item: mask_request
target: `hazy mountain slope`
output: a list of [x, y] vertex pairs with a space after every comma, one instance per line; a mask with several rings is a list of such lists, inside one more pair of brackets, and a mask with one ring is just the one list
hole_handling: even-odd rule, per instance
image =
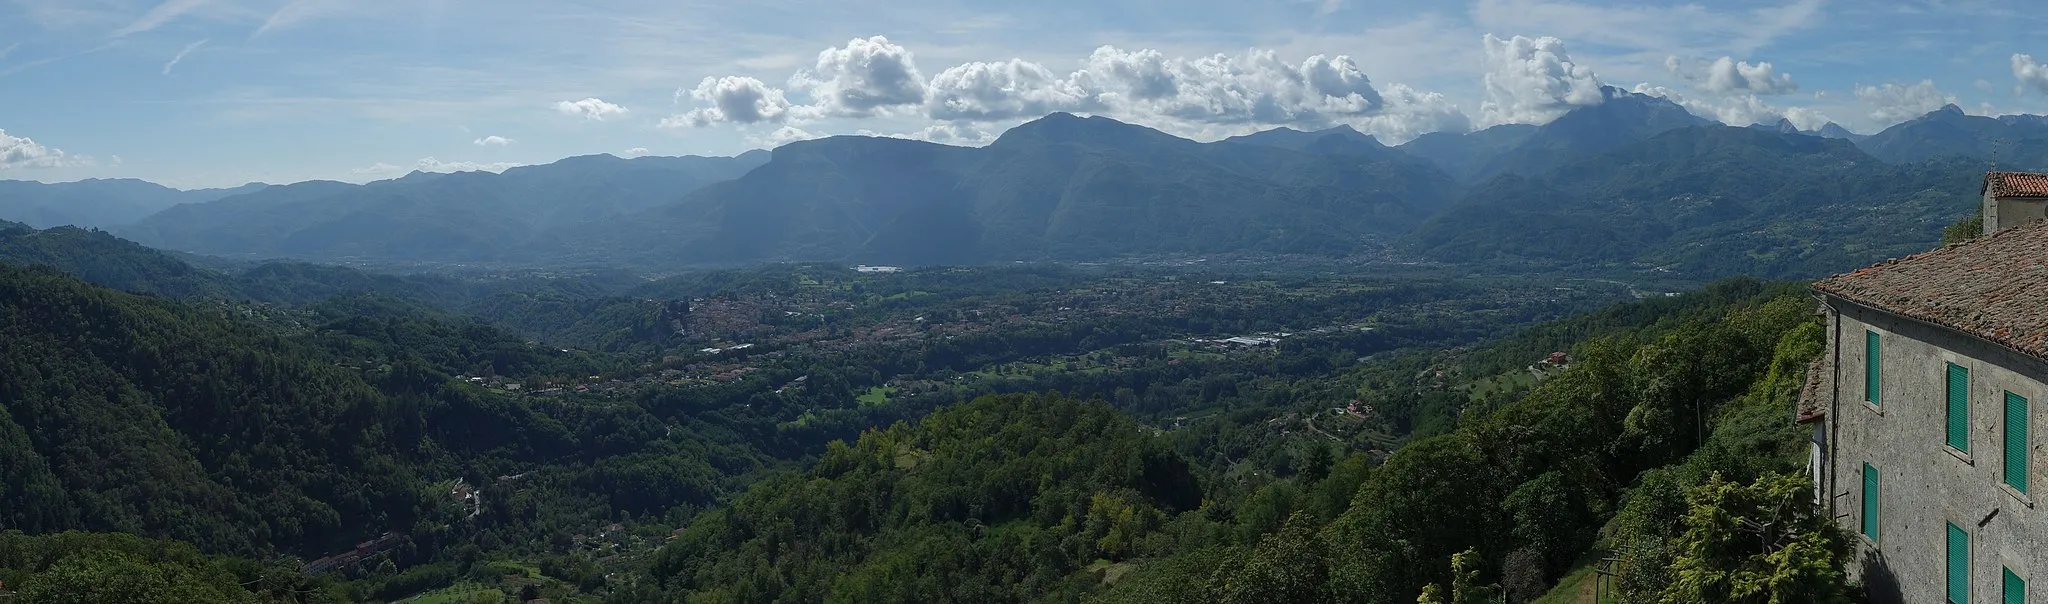
[[1666, 131], [1712, 123], [1667, 100], [1608, 87], [1603, 89], [1607, 99], [1600, 104], [1573, 110], [1554, 120], [1537, 128], [1524, 140], [1482, 164], [1473, 172], [1472, 177], [1480, 180], [1503, 174], [1536, 175], [1561, 167], [1584, 158], [1621, 148]]
[[328, 182], [299, 183], [206, 203], [182, 205], [150, 217], [118, 232], [149, 245], [216, 255], [321, 259], [353, 258], [442, 261], [487, 261], [519, 258], [529, 252], [529, 240], [543, 230], [563, 224], [604, 220], [671, 201], [705, 184], [736, 177], [765, 161], [765, 153], [733, 157], [646, 157], [627, 160], [609, 156], [574, 157], [543, 166], [512, 168], [501, 174], [475, 172], [448, 174], [415, 173], [402, 178], [359, 185]]
[[1538, 126], [1527, 124], [1503, 124], [1472, 132], [1435, 132], [1425, 134], [1396, 147], [1400, 151], [1431, 161], [1448, 173], [1462, 180], [1471, 180], [1497, 157], [1519, 145], [1535, 134]]
[[1242, 142], [1199, 143], [1105, 118], [1056, 114], [1016, 127], [985, 148], [971, 149], [884, 138], [840, 137], [789, 144], [774, 151], [774, 160], [744, 177], [702, 189], [679, 202], [640, 214], [618, 225], [589, 225], [557, 231], [555, 238], [566, 249], [645, 262], [738, 263], [781, 260], [887, 262], [922, 264], [1044, 258], [1088, 259], [1147, 253], [1201, 253], [1248, 250], [1324, 253], [1352, 252], [1366, 236], [1396, 234], [1419, 222], [1455, 194], [1456, 184], [1428, 163], [1351, 136], [1301, 142], [1302, 151]]
[[207, 189], [183, 191], [135, 179], [91, 179], [74, 182], [52, 183], [0, 180], [0, 219], [21, 222], [39, 228], [68, 225], [91, 228], [108, 228], [130, 224], [158, 211], [183, 203], [199, 203], [260, 190], [268, 186], [256, 183], [229, 189]]
[[1696, 276], [1739, 274], [1809, 276], [1846, 269], [1931, 244], [1942, 225], [1971, 210], [1976, 166], [1933, 163], [1903, 168], [1874, 160], [1845, 141], [1715, 125], [1679, 130], [1536, 177], [1504, 176], [1477, 188], [1466, 199], [1421, 227], [1402, 243], [1430, 257], [1450, 261], [1529, 260], [1569, 264], [1631, 262], [1677, 265], [1670, 268]]
[[[1878, 159], [1896, 163], [1910, 163], [1945, 157], [1964, 157], [1989, 160], [1995, 158], [2001, 168], [2027, 170], [2048, 169], [2048, 124], [2036, 119], [2006, 119], [1968, 115], [1952, 104], [1917, 118], [1897, 124], [1858, 142], [1859, 147]], [[2017, 118], [2032, 116], [2007, 116]]]

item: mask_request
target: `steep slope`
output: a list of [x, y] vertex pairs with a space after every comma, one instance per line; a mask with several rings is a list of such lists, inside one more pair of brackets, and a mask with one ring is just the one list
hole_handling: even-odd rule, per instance
[[462, 464], [481, 474], [480, 464], [531, 465], [580, 451], [560, 423], [537, 414], [520, 401], [448, 383], [453, 372], [507, 376], [580, 375], [601, 369], [579, 356], [533, 346], [484, 326], [440, 321], [373, 298], [338, 299], [289, 316], [244, 309], [189, 305], [92, 287], [48, 268], [0, 264], [0, 486], [0, 524], [31, 532], [70, 530], [116, 531], [188, 541], [211, 553], [318, 555], [389, 530], [411, 531], [420, 514], [445, 500], [421, 481], [429, 474], [446, 475]]
[[1433, 162], [1446, 172], [1463, 181], [1475, 179], [1480, 170], [1492, 163], [1495, 158], [1521, 144], [1536, 133], [1538, 126], [1526, 124], [1503, 124], [1472, 132], [1437, 132], [1425, 134], [1396, 147], [1401, 151]]
[[1963, 157], [1979, 159], [1996, 159], [2002, 168], [2029, 170], [2048, 169], [2048, 123], [2028, 116], [2010, 116], [2006, 119], [1968, 115], [1952, 104], [1917, 118], [1897, 124], [1859, 142], [1859, 147], [1878, 159], [1895, 163], [1908, 163], [1946, 157]]
[[1849, 140], [1853, 142], [1860, 142], [1865, 139], [1869, 138], [1869, 135], [1858, 134], [1850, 131], [1843, 127], [1833, 122], [1829, 122], [1815, 132], [1819, 136], [1826, 138]]
[[119, 290], [174, 298], [231, 297], [236, 289], [223, 274], [197, 268], [168, 254], [117, 238], [105, 232], [66, 227], [37, 230], [21, 224], [0, 221], [0, 262], [51, 267], [91, 283]]
[[200, 203], [261, 190], [269, 185], [254, 183], [230, 189], [207, 189], [183, 191], [133, 179], [89, 179], [73, 182], [47, 184], [30, 181], [0, 181], [0, 220], [18, 221], [40, 228], [65, 225], [93, 228], [108, 228], [130, 224], [154, 213], [182, 203]]
[[1525, 140], [1481, 165], [1473, 172], [1473, 177], [1480, 180], [1503, 174], [1534, 175], [1558, 168], [1580, 159], [1608, 152], [1671, 130], [1713, 123], [1668, 100], [1609, 87], [1602, 89], [1606, 99], [1600, 104], [1576, 109], [1534, 130]]
[[324, 259], [351, 258], [439, 261], [484, 261], [526, 258], [533, 236], [553, 226], [613, 218], [668, 202], [706, 184], [739, 176], [766, 161], [765, 153], [731, 157], [649, 157], [622, 159], [606, 155], [569, 158], [548, 165], [513, 168], [501, 174], [474, 172], [447, 174], [414, 173], [405, 177], [358, 186], [332, 182], [307, 182], [226, 198], [210, 203], [181, 205], [152, 216], [118, 233], [152, 246], [224, 256]]
[[702, 189], [678, 203], [648, 211], [621, 223], [560, 229], [553, 238], [573, 253], [665, 263], [739, 263], [765, 261], [847, 261], [928, 264], [1045, 258], [1087, 259], [1150, 253], [1204, 253], [1248, 250], [1340, 254], [1356, 249], [1365, 237], [1398, 234], [1449, 200], [1457, 185], [1430, 164], [1381, 147], [1375, 141], [1336, 134], [1301, 143], [1302, 150], [1238, 142], [1200, 143], [1104, 118], [1055, 114], [1013, 129], [985, 148], [971, 149], [892, 139], [841, 136], [779, 147], [769, 163], [741, 178]]
[[1428, 256], [1447, 261], [1529, 260], [1569, 264], [1632, 262], [1660, 264], [1695, 277], [1724, 275], [1809, 276], [1838, 271], [1929, 245], [1941, 227], [1972, 208], [1974, 165], [1941, 163], [1900, 167], [1878, 162], [1845, 141], [1715, 125], [1679, 130], [1536, 177], [1504, 176], [1476, 189], [1466, 199], [1421, 227], [1402, 243]]
[[417, 496], [393, 456], [395, 442], [373, 427], [387, 402], [361, 380], [257, 333], [180, 307], [87, 286], [51, 271], [0, 266], [0, 453], [11, 490], [0, 491], [6, 524], [37, 532], [75, 528], [139, 533], [187, 540], [216, 551], [260, 551], [273, 544], [336, 544], [399, 520]]
[[1284, 127], [1267, 130], [1251, 134], [1228, 137], [1222, 142], [1266, 146], [1299, 151], [1312, 151], [1319, 147], [1326, 148], [1338, 141], [1370, 147], [1386, 148], [1376, 137], [1358, 131], [1346, 124], [1317, 131], [1303, 131]]

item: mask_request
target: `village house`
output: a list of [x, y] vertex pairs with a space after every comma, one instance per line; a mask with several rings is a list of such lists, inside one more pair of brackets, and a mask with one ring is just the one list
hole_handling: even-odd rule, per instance
[[2048, 577], [2048, 508], [2042, 505], [2045, 459], [2040, 450], [2048, 415], [2032, 413], [2033, 406], [2048, 400], [2048, 220], [2048, 174], [1988, 172], [1983, 187], [1984, 236], [1819, 281], [1813, 285], [1825, 316], [1828, 345], [1801, 394], [1798, 421], [1814, 427], [1810, 459], [1817, 502], [1857, 536], [1858, 559], [1848, 571], [1866, 584], [1873, 602], [2023, 602], [2029, 586]]

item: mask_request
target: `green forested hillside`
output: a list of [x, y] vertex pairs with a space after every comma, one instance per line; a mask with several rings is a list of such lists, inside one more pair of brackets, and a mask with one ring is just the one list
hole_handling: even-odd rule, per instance
[[[1102, 406], [1039, 396], [989, 397], [832, 447], [811, 470], [760, 481], [726, 508], [701, 515], [653, 561], [643, 596], [711, 602], [1079, 602], [1408, 602], [1429, 583], [1448, 581], [1451, 555], [1475, 547], [1487, 582], [1506, 583], [1520, 601], [1541, 593], [1602, 537], [1601, 527], [1627, 510], [1686, 505], [1686, 493], [1716, 472], [1742, 482], [1797, 465], [1803, 433], [1788, 422], [1791, 398], [1820, 342], [1807, 299], [1792, 291], [1750, 283], [1728, 283], [1712, 293], [1628, 305], [1547, 333], [1604, 333], [1573, 347], [1576, 365], [1499, 410], [1469, 406], [1453, 433], [1408, 443], [1378, 468], [1364, 454], [1336, 454], [1321, 440], [1302, 441], [1288, 474], [1265, 475], [1188, 464], [1165, 448], [1178, 434], [1154, 435]], [[1685, 528], [1669, 516], [1633, 510], [1626, 539], [1642, 541], [1640, 564], [1668, 562]], [[1656, 594], [1671, 583], [1649, 577], [1630, 593]]]
[[1500, 178], [1487, 183], [1407, 237], [1404, 243], [1425, 256], [1457, 262], [1534, 261], [1556, 268], [1630, 264], [1659, 266], [1696, 279], [1737, 275], [1804, 277], [1831, 274], [1887, 257], [1896, 257], [1931, 246], [1940, 227], [1973, 210], [1982, 167], [1968, 162], [1890, 166], [1863, 153], [1846, 141], [1721, 126], [1703, 126], [1671, 131], [1615, 152], [1586, 159], [1541, 176]]

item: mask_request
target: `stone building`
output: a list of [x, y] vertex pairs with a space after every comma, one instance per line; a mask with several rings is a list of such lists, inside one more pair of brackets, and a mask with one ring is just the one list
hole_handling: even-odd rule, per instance
[[[1868, 585], [1874, 602], [1957, 603], [2026, 602], [2025, 590], [2048, 578], [2048, 509], [2041, 505], [2048, 482], [2048, 458], [2042, 452], [2048, 417], [2031, 411], [2048, 404], [2048, 229], [2037, 204], [2048, 204], [2048, 176], [1993, 172], [1985, 177], [1985, 236], [1819, 281], [1812, 287], [1823, 302], [1829, 345], [1802, 394], [1798, 420], [1815, 427], [1811, 457], [1818, 502], [1858, 537], [1859, 560], [1849, 571]], [[2022, 214], [2034, 220], [2012, 224]]]

